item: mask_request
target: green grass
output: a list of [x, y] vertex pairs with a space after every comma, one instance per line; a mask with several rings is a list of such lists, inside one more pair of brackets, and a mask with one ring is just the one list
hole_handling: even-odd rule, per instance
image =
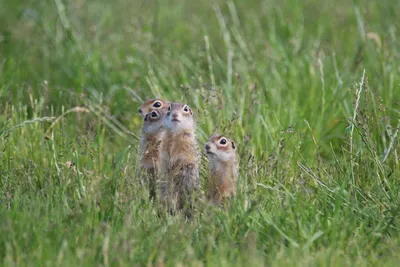
[[[88, 265], [227, 266], [397, 266], [400, 261], [400, 154], [399, 130], [400, 108], [400, 23], [400, 11], [396, 0], [368, 1], [305, 1], [251, 0], [204, 1], [164, 0], [142, 1], [0, 0], [0, 264], [7, 266], [84, 266]], [[137, 152], [141, 123], [137, 110], [141, 100], [155, 96], [188, 103], [194, 111], [198, 125], [197, 134], [200, 147], [213, 132], [223, 133], [234, 139], [238, 145], [240, 160], [240, 193], [227, 212], [201, 206], [190, 222], [179, 216], [158, 218], [156, 205], [148, 202], [147, 191], [138, 184]], [[207, 162], [202, 158], [201, 179], [204, 191], [207, 179]]]

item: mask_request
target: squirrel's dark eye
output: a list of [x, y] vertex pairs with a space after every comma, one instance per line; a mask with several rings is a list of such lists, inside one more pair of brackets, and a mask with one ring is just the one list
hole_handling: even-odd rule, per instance
[[142, 109], [140, 107], [138, 110], [139, 113], [142, 113]]
[[227, 141], [224, 137], [223, 139], [220, 140], [220, 144], [225, 145], [226, 145]]
[[161, 105], [161, 102], [158, 101], [154, 103], [153, 106], [154, 107], [158, 108], [161, 107], [162, 103]]
[[189, 110], [188, 106], [184, 106], [184, 111], [186, 112], [190, 111]]
[[157, 112], [153, 111], [151, 114], [152, 117], [154, 118], [158, 116]]

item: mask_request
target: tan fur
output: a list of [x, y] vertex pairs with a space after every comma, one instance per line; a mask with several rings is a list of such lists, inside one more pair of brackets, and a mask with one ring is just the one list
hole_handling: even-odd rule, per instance
[[[162, 110], [152, 110], [144, 117], [144, 123], [142, 129], [142, 134], [140, 142], [140, 157], [139, 164], [141, 168], [145, 171], [145, 177], [143, 177], [143, 182], [147, 182], [149, 187], [150, 195], [151, 198], [155, 198], [155, 194], [156, 183], [158, 176], [160, 172], [160, 168], [161, 148], [164, 137], [164, 130], [163, 115]], [[152, 113], [154, 113], [157, 115], [155, 118], [151, 117]]]
[[159, 164], [161, 153], [161, 149], [163, 133], [161, 131], [160, 133], [151, 135], [146, 135], [141, 138], [141, 153], [140, 164], [143, 168], [148, 169], [154, 169], [159, 170]]
[[[143, 118], [150, 112], [153, 110], [159, 110], [164, 114], [167, 110], [169, 105], [169, 101], [157, 98], [153, 99], [149, 99], [144, 102], [138, 109], [138, 111]], [[160, 107], [156, 107], [154, 106], [156, 102], [160, 102], [161, 104], [161, 106]]]
[[[161, 167], [162, 179], [160, 183], [160, 199], [172, 211], [183, 209], [186, 204], [190, 205], [191, 194], [199, 188], [198, 157], [198, 150], [195, 137], [195, 126], [193, 116], [191, 110], [185, 113], [183, 109], [185, 105], [177, 103], [173, 103], [170, 111], [165, 116], [166, 134], [162, 148], [161, 163]], [[174, 113], [181, 122], [174, 123], [172, 119]]]
[[[205, 154], [206, 152], [210, 163], [208, 189], [207, 197], [213, 204], [217, 205], [224, 204], [224, 200], [236, 195], [238, 175], [238, 167], [236, 149], [235, 143], [231, 140], [221, 135], [212, 135], [206, 144], [205, 149]], [[226, 146], [219, 143], [222, 139], [226, 139]]]

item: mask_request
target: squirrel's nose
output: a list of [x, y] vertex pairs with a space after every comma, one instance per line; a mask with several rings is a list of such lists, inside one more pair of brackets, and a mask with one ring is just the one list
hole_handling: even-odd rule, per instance
[[210, 148], [210, 147], [207, 143], [205, 146], [205, 150], [207, 150], [207, 152]]
[[178, 113], [174, 112], [173, 114], [172, 112], [172, 117], [176, 118], [177, 116], [178, 118]]

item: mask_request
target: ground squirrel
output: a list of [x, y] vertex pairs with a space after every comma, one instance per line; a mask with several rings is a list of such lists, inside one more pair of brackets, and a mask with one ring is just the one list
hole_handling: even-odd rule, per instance
[[209, 177], [207, 198], [216, 205], [221, 205], [224, 199], [236, 195], [237, 182], [238, 176], [238, 168], [236, 150], [236, 146], [234, 142], [226, 137], [221, 135], [213, 134], [205, 145], [205, 152], [209, 160]]
[[195, 137], [195, 123], [192, 111], [187, 104], [175, 103], [171, 103], [165, 116], [164, 123], [166, 131], [162, 149], [161, 162], [161, 168], [162, 178], [160, 184], [160, 200], [167, 206], [170, 211], [180, 210], [185, 207], [189, 207], [193, 204], [192, 200], [193, 194], [200, 187], [198, 163], [199, 155]]
[[144, 120], [140, 142], [140, 153], [139, 166], [146, 172], [142, 178], [142, 182], [148, 185], [150, 198], [155, 198], [156, 194], [156, 183], [159, 172], [161, 149], [164, 133], [164, 123], [162, 118], [167, 108], [163, 108], [163, 101], [159, 100], [149, 100], [138, 109], [142, 112], [140, 113], [147, 112], [144, 116]]
[[167, 111], [169, 104], [169, 102], [165, 100], [159, 99], [147, 99], [138, 109], [138, 111], [143, 118], [149, 113], [153, 110], [162, 110], [162, 113], [165, 113]]

